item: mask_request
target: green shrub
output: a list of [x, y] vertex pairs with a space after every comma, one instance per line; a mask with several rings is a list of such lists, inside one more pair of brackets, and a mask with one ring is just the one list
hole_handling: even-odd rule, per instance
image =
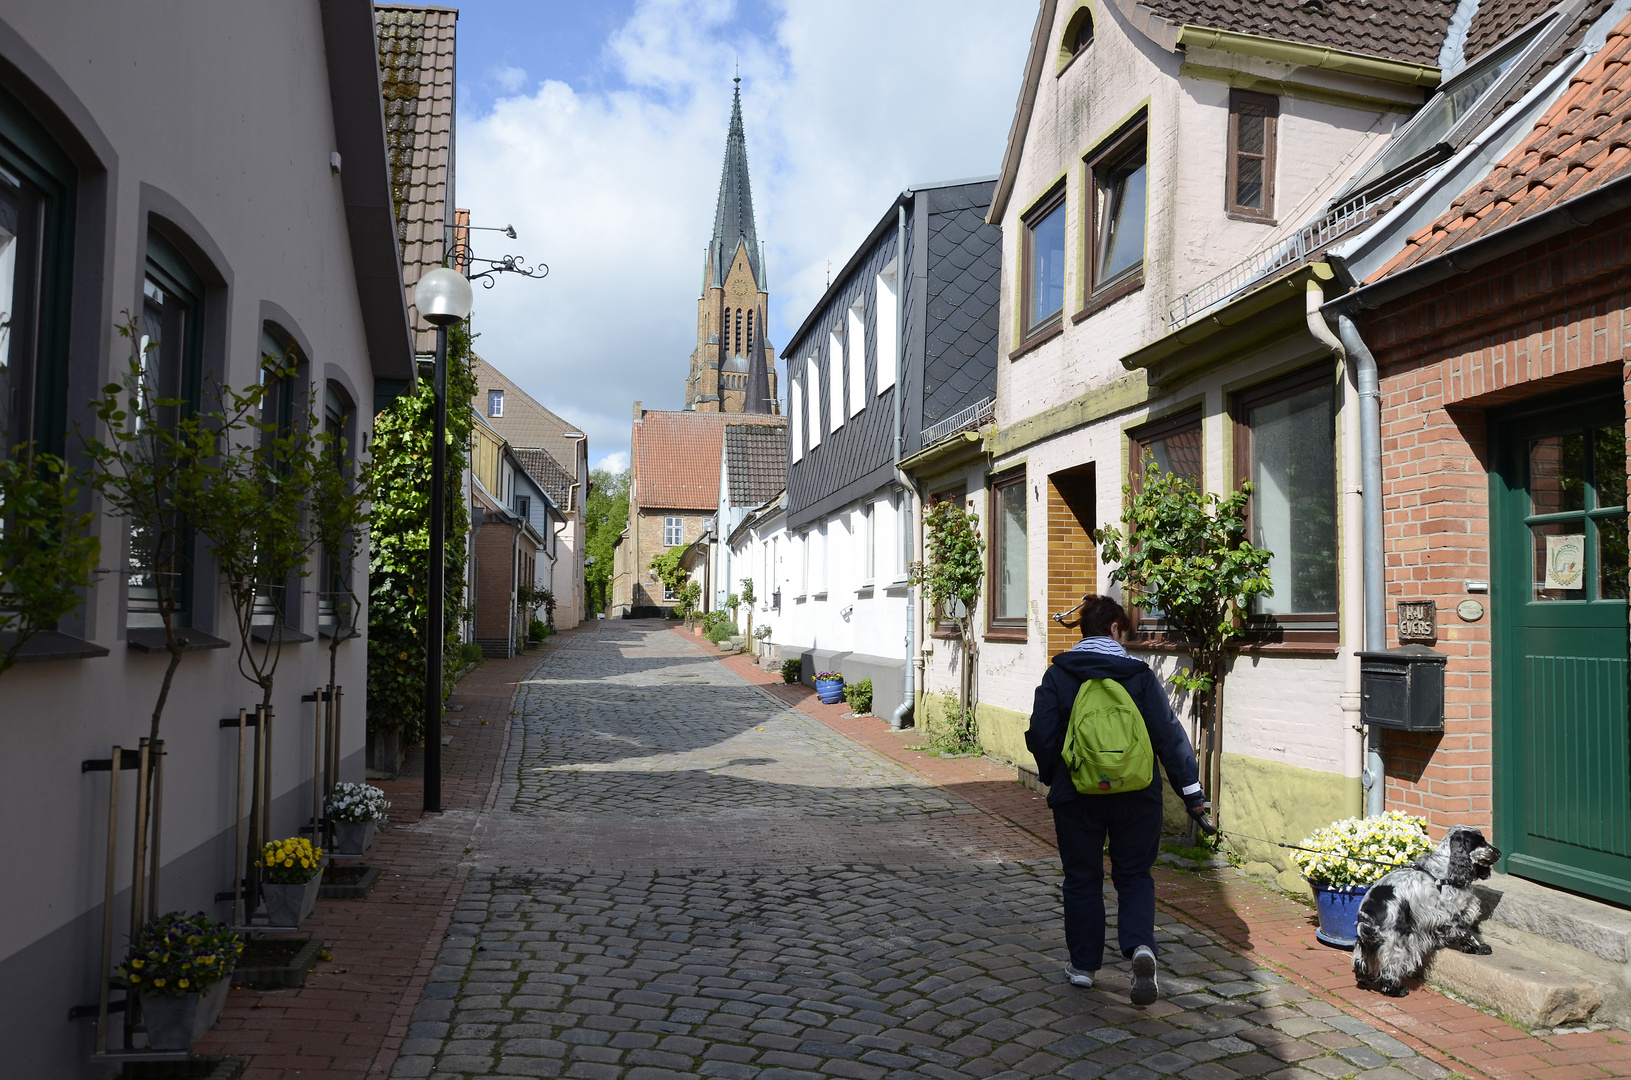
[[528, 637], [531, 642], [541, 642], [552, 632], [552, 628], [541, 619], [533, 618], [530, 624]]
[[802, 658], [793, 658], [783, 661], [781, 668], [781, 674], [786, 684], [794, 684], [800, 681], [802, 673]]
[[859, 715], [870, 713], [872, 707], [873, 691], [872, 681], [868, 678], [852, 683], [846, 683], [843, 693], [846, 701], [854, 714]]
[[457, 659], [457, 669], [478, 663], [483, 659], [483, 653], [480, 645], [473, 642], [459, 644], [456, 655]]
[[716, 644], [720, 644], [732, 637], [738, 636], [739, 630], [733, 622], [725, 621], [720, 621], [707, 631], [706, 636], [709, 641]]

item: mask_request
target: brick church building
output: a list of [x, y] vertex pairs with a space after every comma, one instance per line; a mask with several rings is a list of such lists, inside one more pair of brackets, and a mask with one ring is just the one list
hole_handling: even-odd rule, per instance
[[766, 335], [769, 297], [763, 248], [758, 239], [753, 209], [738, 77], [735, 89], [712, 235], [705, 252], [697, 315], [696, 346], [690, 358], [683, 411], [648, 410], [634, 403], [631, 455], [629, 524], [615, 547], [610, 615], [650, 616], [668, 611], [677, 599], [650, 570], [651, 560], [671, 548], [716, 543], [723, 441], [727, 423], [786, 424], [779, 405], [774, 350]]

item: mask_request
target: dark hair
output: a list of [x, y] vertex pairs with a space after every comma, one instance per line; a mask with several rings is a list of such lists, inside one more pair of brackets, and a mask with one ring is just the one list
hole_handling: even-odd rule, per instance
[[1131, 620], [1123, 606], [1110, 597], [1096, 594], [1088, 594], [1083, 597], [1080, 616], [1080, 626], [1083, 637], [1110, 636], [1112, 624], [1119, 624], [1124, 633], [1133, 629]]

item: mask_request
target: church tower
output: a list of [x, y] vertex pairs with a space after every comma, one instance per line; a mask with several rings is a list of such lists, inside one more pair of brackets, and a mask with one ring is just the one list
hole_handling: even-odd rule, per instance
[[773, 348], [766, 339], [768, 296], [763, 250], [756, 235], [740, 101], [740, 80], [737, 76], [712, 238], [705, 252], [698, 315], [696, 347], [691, 356], [686, 389], [686, 409], [702, 412], [747, 413], [779, 413]]

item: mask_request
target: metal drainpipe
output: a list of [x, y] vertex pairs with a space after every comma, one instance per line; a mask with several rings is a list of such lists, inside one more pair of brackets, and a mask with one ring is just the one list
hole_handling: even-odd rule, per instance
[[[916, 487], [899, 467], [903, 448], [903, 387], [906, 358], [905, 324], [906, 284], [905, 241], [906, 221], [904, 198], [898, 205], [896, 272], [896, 327], [897, 347], [893, 410], [894, 454], [896, 479], [903, 487], [901, 508], [896, 517], [897, 545], [905, 554], [907, 541], [901, 522], [915, 521]], [[904, 644], [903, 700], [891, 716], [891, 729], [900, 731], [915, 711], [915, 643], [916, 635], [915, 590], [909, 583], [906, 592], [906, 630]]]
[[[1383, 500], [1380, 436], [1380, 397], [1378, 372], [1375, 359], [1349, 315], [1338, 316], [1338, 333], [1349, 354], [1355, 359], [1360, 404], [1363, 507], [1365, 649], [1372, 651], [1386, 649]], [[1377, 816], [1384, 812], [1385, 784], [1381, 730], [1373, 724], [1369, 729], [1369, 747], [1362, 779], [1366, 792], [1366, 815]]]
[[1325, 295], [1317, 279], [1306, 282], [1306, 319], [1310, 334], [1333, 351], [1342, 364], [1341, 521], [1343, 525], [1340, 539], [1342, 570], [1341, 584], [1342, 640], [1348, 645], [1343, 661], [1343, 690], [1339, 698], [1343, 725], [1344, 772], [1350, 768], [1362, 776], [1364, 750], [1361, 712], [1361, 668], [1358, 654], [1363, 638], [1361, 593], [1363, 589], [1362, 487], [1362, 452], [1359, 439], [1360, 413], [1353, 358], [1319, 312]]

